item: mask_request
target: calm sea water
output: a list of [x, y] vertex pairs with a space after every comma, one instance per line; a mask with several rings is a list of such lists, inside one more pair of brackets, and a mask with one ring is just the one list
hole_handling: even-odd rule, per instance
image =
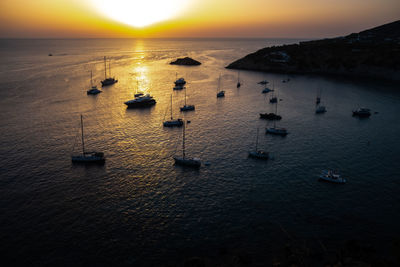
[[[224, 69], [230, 62], [265, 46], [295, 42], [299, 40], [197, 40], [184, 39], [180, 40], [0, 40], [0, 143], [0, 252], [15, 263], [51, 265], [96, 265], [118, 263], [124, 265], [156, 265], [167, 262], [176, 262], [193, 255], [214, 255], [222, 248], [248, 251], [255, 256], [271, 254], [278, 245], [293, 239], [336, 244], [349, 239], [366, 240], [380, 245], [399, 237], [400, 209], [400, 138], [400, 93], [395, 86], [371, 81], [356, 81], [318, 77], [270, 74], [246, 71], [240, 71], [242, 86], [236, 89], [237, 71]], [[195, 171], [174, 166], [172, 156], [181, 152], [181, 129], [162, 128], [162, 122], [168, 115], [172, 93], [174, 116], [192, 121], [187, 127], [187, 154], [211, 163]], [[278, 112], [284, 117], [277, 125], [287, 128], [290, 133], [286, 138], [264, 135], [264, 128], [272, 123], [259, 119], [258, 113], [275, 110], [256, 83], [265, 79], [273, 83], [280, 99]], [[74, 147], [78, 149], [80, 114], [84, 116], [86, 144], [88, 150], [104, 151], [107, 158], [105, 166], [77, 166], [71, 164], [70, 155]], [[120, 81], [96, 96], [87, 96], [86, 91], [90, 85], [90, 69], [98, 85], [104, 74], [103, 56], [110, 58], [112, 74]], [[153, 94], [158, 103], [153, 108], [139, 110], [127, 110], [124, 102], [132, 98], [137, 89]], [[196, 105], [196, 111], [182, 114], [178, 111], [184, 100], [184, 92], [171, 90], [177, 73], [187, 80], [188, 103]], [[327, 184], [316, 181], [320, 171], [327, 168], [338, 169], [349, 180], [346, 185]], [[247, 158], [247, 152], [254, 148], [257, 128], [260, 128], [259, 147], [270, 152], [274, 158], [266, 162]], [[204, 63], [196, 67], [172, 66], [168, 62], [182, 56], [189, 56]], [[360, 106], [366, 106], [377, 112], [368, 119], [358, 119], [351, 116], [351, 110]], [[314, 115], [314, 102], [319, 87], [328, 112], [322, 115]], [[226, 91], [226, 98], [216, 99], [218, 77], [221, 73], [221, 88]], [[280, 82], [289, 77], [290, 83]]]

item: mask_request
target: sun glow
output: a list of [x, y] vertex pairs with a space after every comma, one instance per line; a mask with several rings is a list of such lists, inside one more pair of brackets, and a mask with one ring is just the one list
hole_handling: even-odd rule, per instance
[[103, 14], [114, 20], [136, 27], [142, 27], [170, 19], [178, 15], [182, 12], [189, 6], [190, 0], [91, 0], [96, 9], [100, 11]]

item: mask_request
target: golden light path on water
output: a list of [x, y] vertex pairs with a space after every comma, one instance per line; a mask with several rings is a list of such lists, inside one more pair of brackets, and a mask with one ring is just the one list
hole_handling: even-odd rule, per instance
[[114, 20], [136, 27], [144, 27], [152, 24], [170, 19], [185, 11], [194, 0], [91, 0], [92, 5], [101, 13]]

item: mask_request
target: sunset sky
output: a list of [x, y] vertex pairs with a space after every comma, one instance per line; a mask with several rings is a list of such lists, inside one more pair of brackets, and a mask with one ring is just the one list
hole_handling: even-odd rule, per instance
[[139, 0], [0, 0], [0, 38], [90, 38], [115, 37], [273, 37], [313, 38], [343, 35], [362, 30], [400, 19], [400, 0], [394, 0]]

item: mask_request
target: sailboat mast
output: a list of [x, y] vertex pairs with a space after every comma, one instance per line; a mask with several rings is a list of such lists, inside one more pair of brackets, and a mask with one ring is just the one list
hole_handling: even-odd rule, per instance
[[93, 87], [92, 76], [92, 69], [91, 72], [91, 87]]
[[185, 158], [185, 123], [184, 121], [183, 128], [183, 136], [182, 151], [182, 156], [184, 160]]
[[171, 96], [171, 120], [173, 120], [172, 106], [172, 93]]
[[184, 105], [186, 108], [186, 90], [187, 90], [185, 86], [185, 105]]
[[109, 77], [111, 77], [111, 60], [109, 60], [109, 68], [108, 69], [109, 73]]
[[104, 56], [104, 64], [105, 70], [104, 68], [105, 74], [105, 80], [107, 77], [107, 71], [106, 73], [107, 69], [106, 60], [106, 56]]
[[255, 152], [256, 151], [257, 153], [258, 149], [257, 151], [258, 147], [258, 142], [259, 132], [259, 128], [257, 128], [256, 144]]
[[81, 115], [81, 132], [82, 136], [81, 134], [82, 142], [82, 151], [83, 155], [85, 154], [84, 141], [84, 135], [83, 120], [83, 115]]
[[218, 81], [218, 86], [217, 91], [218, 93], [220, 89], [220, 85], [221, 75], [220, 73]]

